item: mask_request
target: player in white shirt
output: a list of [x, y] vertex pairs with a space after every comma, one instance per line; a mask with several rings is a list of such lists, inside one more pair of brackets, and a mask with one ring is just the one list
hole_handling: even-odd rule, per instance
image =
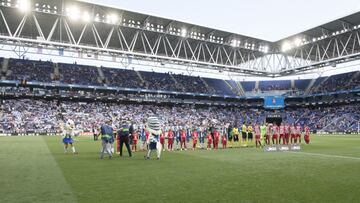
[[75, 151], [74, 141], [73, 137], [75, 136], [75, 124], [73, 120], [69, 119], [65, 124], [65, 126], [63, 126], [63, 131], [62, 135], [63, 141], [62, 139], [64, 146], [64, 152], [66, 153], [68, 152], [69, 144], [72, 150], [73, 154], [77, 154], [76, 149]]

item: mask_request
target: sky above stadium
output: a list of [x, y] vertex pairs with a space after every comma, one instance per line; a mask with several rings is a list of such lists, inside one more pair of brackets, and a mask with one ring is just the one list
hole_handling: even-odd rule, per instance
[[114, 0], [82, 0], [90, 3], [99, 4], [161, 17], [203, 26], [258, 38], [271, 41], [276, 41], [292, 35], [359, 11], [360, 11], [360, 0], [245, 0], [223, 0], [219, 1], [209, 0]]

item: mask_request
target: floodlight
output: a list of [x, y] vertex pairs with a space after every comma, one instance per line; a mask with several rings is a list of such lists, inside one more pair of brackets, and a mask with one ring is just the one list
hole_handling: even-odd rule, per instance
[[288, 42], [284, 42], [284, 44], [282, 46], [282, 52], [285, 52], [291, 49], [292, 47], [292, 45]]
[[264, 46], [263, 51], [264, 53], [268, 53], [269, 49], [269, 47], [268, 46]]
[[85, 11], [82, 16], [82, 20], [85, 22], [90, 22], [91, 21], [91, 17], [89, 13], [86, 11]]
[[78, 20], [80, 17], [80, 12], [78, 8], [74, 6], [72, 7], [70, 7], [66, 9], [67, 15], [71, 20]]
[[116, 24], [118, 21], [118, 16], [115, 14], [109, 14], [111, 15], [107, 15], [107, 23]]
[[186, 37], [187, 33], [187, 30], [186, 29], [182, 29], [181, 31], [181, 35], [182, 37]]
[[231, 46], [234, 47], [236, 47], [236, 40], [232, 40], [231, 42]]
[[111, 19], [112, 23], [116, 23], [118, 20], [118, 16], [116, 14], [112, 14], [111, 17]]
[[300, 46], [301, 44], [301, 39], [300, 38], [296, 38], [294, 41], [295, 46]]
[[100, 18], [98, 12], [95, 16], [95, 19], [93, 19], [97, 22], [100, 22]]
[[19, 0], [19, 8], [21, 12], [29, 12], [31, 8], [30, 1], [28, 0]]

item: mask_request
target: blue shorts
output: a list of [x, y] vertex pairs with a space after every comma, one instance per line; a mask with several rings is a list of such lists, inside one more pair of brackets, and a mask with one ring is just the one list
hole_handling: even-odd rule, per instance
[[63, 143], [66, 144], [73, 144], [74, 140], [71, 138], [63, 138]]
[[101, 140], [105, 143], [109, 143], [109, 138], [105, 137], [102, 137]]
[[145, 134], [141, 134], [140, 138], [142, 142], [143, 141], [146, 141], [146, 137]]
[[114, 138], [109, 138], [108, 142], [111, 144], [114, 143]]
[[157, 143], [155, 142], [150, 142], [149, 147], [150, 150], [156, 150], [157, 148]]

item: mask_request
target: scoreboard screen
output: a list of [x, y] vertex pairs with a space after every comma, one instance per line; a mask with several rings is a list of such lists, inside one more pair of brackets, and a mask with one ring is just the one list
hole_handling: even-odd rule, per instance
[[285, 97], [281, 96], [268, 96], [264, 98], [264, 108], [271, 109], [280, 109], [285, 107]]

